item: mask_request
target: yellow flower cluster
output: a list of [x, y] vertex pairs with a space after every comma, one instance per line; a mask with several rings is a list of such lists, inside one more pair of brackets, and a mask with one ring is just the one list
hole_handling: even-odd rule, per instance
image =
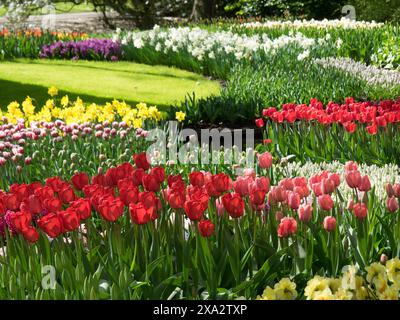
[[[124, 121], [128, 126], [132, 126], [136, 128], [142, 128], [146, 121], [153, 121], [158, 122], [161, 118], [161, 113], [156, 106], [148, 106], [144, 103], [139, 103], [134, 108], [124, 102], [116, 100], [104, 105], [99, 105], [95, 104], [85, 105], [83, 101], [79, 98], [72, 102], [69, 100], [68, 96], [64, 96], [60, 102], [60, 106], [57, 107], [55, 99], [49, 99], [46, 103], [40, 110], [36, 112], [31, 98], [27, 97], [21, 105], [17, 102], [13, 102], [9, 104], [5, 113], [0, 112], [0, 122], [2, 117], [6, 117], [9, 123], [16, 123], [20, 119], [24, 119], [27, 126], [32, 122], [63, 120], [68, 124], [76, 123], [112, 121]], [[59, 92], [53, 87], [49, 89], [50, 96], [55, 96]]]
[[[304, 291], [304, 295], [307, 300], [363, 300], [368, 299], [391, 300], [398, 300], [400, 291], [400, 259], [397, 257], [387, 261], [385, 265], [378, 263], [373, 263], [369, 266], [365, 268], [366, 274], [365, 278], [357, 274], [359, 269], [355, 266], [345, 266], [342, 271], [342, 277], [336, 278], [329, 278], [316, 275], [312, 279], [308, 281]], [[268, 287], [264, 290], [262, 296], [258, 296], [256, 300], [292, 300], [297, 297], [296, 284], [287, 278], [283, 278], [279, 283], [275, 284], [274, 288]]]
[[257, 296], [257, 300], [295, 300], [297, 296], [296, 285], [294, 282], [290, 281], [290, 279], [288, 278], [282, 278], [279, 282], [274, 285], [274, 288], [268, 287], [270, 286], [266, 287], [266, 288], [261, 296]]

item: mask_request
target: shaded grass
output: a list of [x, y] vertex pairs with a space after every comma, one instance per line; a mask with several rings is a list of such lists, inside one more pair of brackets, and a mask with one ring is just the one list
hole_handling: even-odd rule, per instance
[[78, 96], [87, 102], [103, 103], [115, 99], [124, 100], [130, 103], [144, 102], [162, 107], [179, 104], [184, 99], [186, 95], [194, 92], [196, 96], [203, 97], [219, 93], [220, 86], [217, 81], [212, 81], [193, 73], [173, 68], [161, 66], [150, 66], [127, 62], [118, 62], [114, 63], [106, 62], [85, 61], [37, 60], [17, 59], [17, 60], [0, 62], [0, 105], [3, 109], [10, 102], [16, 100], [20, 101], [28, 95], [36, 100], [41, 105], [48, 99], [47, 88], [53, 85], [59, 89], [60, 95], [67, 94], [72, 99]]

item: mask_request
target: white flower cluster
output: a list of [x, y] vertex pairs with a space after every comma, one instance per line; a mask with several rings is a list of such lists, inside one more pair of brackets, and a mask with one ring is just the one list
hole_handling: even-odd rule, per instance
[[400, 84], [400, 72], [395, 70], [391, 70], [380, 68], [370, 65], [368, 66], [362, 63], [353, 60], [349, 58], [332, 58], [316, 59], [315, 62], [324, 67], [332, 67], [341, 70], [364, 80], [369, 84], [373, 85], [377, 85], [385, 87], [392, 87]]
[[52, 0], [0, 0], [0, 6], [2, 5], [6, 10], [5, 17], [7, 18], [7, 22], [13, 27], [17, 28], [22, 27], [34, 9], [42, 8], [50, 4]]
[[352, 20], [344, 17], [340, 19], [330, 20], [325, 19], [323, 20], [313, 20], [315, 19], [308, 20], [280, 21], [251, 22], [247, 23], [240, 24], [240, 27], [248, 29], [282, 29], [286, 28], [293, 29], [309, 28], [322, 29], [334, 29], [338, 28], [349, 29], [369, 29], [378, 28], [384, 26], [384, 23], [378, 23], [374, 21], [358, 21]]
[[271, 39], [266, 35], [256, 35], [250, 36], [242, 35], [229, 31], [223, 31], [211, 32], [197, 27], [193, 28], [185, 27], [162, 29], [156, 25], [152, 30], [141, 32], [134, 31], [123, 34], [121, 30], [117, 30], [113, 37], [114, 41], [120, 41], [123, 45], [132, 44], [135, 48], [140, 49], [146, 47], [150, 47], [157, 51], [166, 53], [171, 52], [185, 52], [191, 55], [195, 59], [200, 61], [206, 58], [210, 59], [214, 59], [218, 56], [223, 56], [230, 55], [234, 60], [250, 59], [256, 54], [274, 54], [279, 50], [294, 44], [304, 51], [300, 53], [299, 60], [306, 58], [309, 54], [308, 50], [315, 45], [326, 45], [326, 38], [321, 40], [309, 38], [300, 33], [287, 35], [283, 35], [275, 39]]
[[[348, 200], [352, 195], [352, 189], [348, 187], [344, 179], [345, 170], [344, 165], [337, 161], [334, 161], [329, 163], [324, 162], [320, 163], [307, 162], [304, 164], [297, 162], [289, 162], [286, 166], [284, 170], [288, 177], [303, 176], [308, 179], [312, 176], [324, 170], [341, 174], [341, 183], [339, 187], [339, 192]], [[386, 200], [385, 184], [388, 183], [400, 182], [400, 167], [394, 164], [386, 164], [382, 167], [374, 165], [359, 164], [358, 168], [362, 175], [368, 175], [372, 186], [375, 190], [375, 195], [382, 201]]]

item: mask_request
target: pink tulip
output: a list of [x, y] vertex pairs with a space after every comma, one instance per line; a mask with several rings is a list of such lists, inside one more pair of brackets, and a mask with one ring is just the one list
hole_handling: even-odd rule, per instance
[[296, 193], [292, 191], [291, 191], [287, 193], [287, 202], [291, 209], [296, 210], [299, 208], [301, 199], [300, 198], [299, 194]]
[[367, 191], [371, 190], [371, 184], [368, 176], [366, 175], [362, 177], [361, 176], [361, 181], [358, 187], [360, 191]]
[[335, 190], [336, 189], [335, 182], [332, 180], [328, 178], [327, 179], [323, 179], [322, 181], [323, 193], [326, 194], [332, 194]]
[[330, 173], [328, 176], [328, 178], [334, 182], [336, 189], [340, 184], [340, 175], [336, 173]]
[[347, 171], [345, 175], [345, 179], [350, 188], [356, 188], [360, 185], [361, 181], [361, 175], [359, 171]]
[[326, 194], [325, 194], [318, 197], [318, 202], [320, 206], [323, 210], [328, 211], [332, 209], [334, 204], [334, 203], [330, 195]]
[[388, 197], [393, 197], [394, 195], [394, 189], [392, 185], [393, 184], [387, 183], [385, 186], [386, 194], [387, 192]]
[[356, 162], [352, 161], [347, 161], [349, 162], [346, 162], [345, 166], [345, 170], [348, 171], [356, 171], [358, 170], [358, 166]]
[[273, 161], [272, 155], [268, 152], [264, 152], [266, 153], [260, 154], [258, 156], [258, 161], [260, 168], [265, 169], [271, 168]]
[[398, 201], [397, 198], [393, 197], [389, 197], [386, 202], [386, 206], [388, 210], [388, 211], [392, 213], [397, 211], [399, 207]]
[[312, 214], [312, 205], [310, 204], [306, 204], [299, 207], [298, 212], [299, 220], [303, 222], [307, 222], [310, 221]]
[[393, 186], [394, 195], [397, 197], [400, 197], [400, 185], [399, 183], [395, 183]]
[[336, 227], [336, 218], [332, 216], [327, 216], [324, 218], [323, 225], [324, 229], [329, 232], [334, 231]]

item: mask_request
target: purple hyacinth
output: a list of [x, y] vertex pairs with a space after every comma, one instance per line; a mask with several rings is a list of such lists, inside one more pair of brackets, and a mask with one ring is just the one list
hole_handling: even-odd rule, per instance
[[121, 43], [113, 41], [109, 39], [87, 39], [88, 40], [62, 42], [62, 40], [42, 47], [40, 55], [41, 58], [53, 58], [77, 60], [81, 59], [86, 60], [98, 60], [117, 61], [121, 59], [122, 55]]

